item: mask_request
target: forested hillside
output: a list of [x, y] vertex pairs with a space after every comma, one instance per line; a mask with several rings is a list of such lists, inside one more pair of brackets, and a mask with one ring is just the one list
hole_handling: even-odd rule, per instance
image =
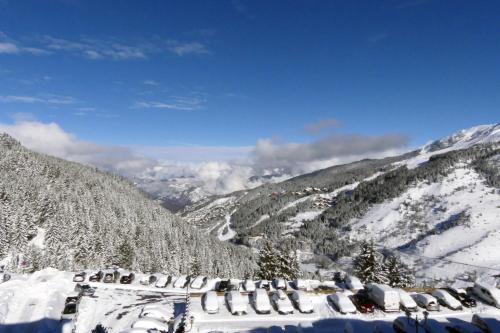
[[[357, 247], [358, 241], [372, 238], [380, 244], [394, 243], [393, 249], [413, 251], [416, 245], [427, 242], [429, 237], [466, 224], [465, 219], [474, 226], [485, 221], [490, 224], [498, 218], [500, 210], [494, 202], [500, 202], [500, 167], [500, 124], [480, 126], [458, 132], [444, 139], [435, 141], [416, 151], [395, 157], [377, 160], [366, 160], [325, 169], [275, 184], [267, 184], [246, 192], [238, 192], [225, 196], [201, 201], [185, 209], [182, 215], [186, 220], [195, 225], [232, 242], [252, 247], [260, 247], [264, 238], [278, 245], [299, 249], [324, 262], [351, 255]], [[423, 197], [412, 199], [412, 193], [424, 191]], [[395, 217], [395, 211], [405, 211]], [[481, 207], [477, 209], [466, 209], [471, 206]]]
[[203, 273], [214, 276], [242, 276], [254, 270], [250, 251], [217, 240], [202, 233], [185, 223], [149, 198], [127, 181], [117, 176], [101, 172], [94, 168], [35, 153], [23, 147], [8, 135], [2, 134], [0, 138], [0, 259], [11, 258], [10, 263], [21, 257], [33, 269], [50, 266], [66, 270], [85, 268], [101, 268], [112, 263], [118, 263], [123, 266], [146, 272], [162, 271], [174, 274], [187, 271], [193, 262], [198, 262]]

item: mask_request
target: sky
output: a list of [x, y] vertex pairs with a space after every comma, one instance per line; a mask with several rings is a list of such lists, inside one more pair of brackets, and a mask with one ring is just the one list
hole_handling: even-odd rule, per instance
[[138, 173], [156, 166], [193, 165], [220, 163], [226, 170], [236, 164], [250, 166], [248, 173], [268, 173], [279, 167], [295, 174], [361, 157], [380, 157], [411, 149], [462, 128], [498, 122], [500, 101], [500, 3], [495, 1], [394, 0], [380, 1], [247, 1], [243, 0], [211, 1], [81, 1], [77, 0], [27, 1], [0, 0], [0, 128], [16, 136], [24, 144], [36, 150], [126, 173]]

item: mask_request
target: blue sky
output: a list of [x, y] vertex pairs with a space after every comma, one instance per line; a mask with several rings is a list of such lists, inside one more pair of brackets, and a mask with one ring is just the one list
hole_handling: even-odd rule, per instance
[[104, 145], [140, 146], [216, 146], [253, 147], [259, 139], [276, 138], [282, 142], [313, 142], [329, 135], [358, 135], [366, 137], [397, 134], [407, 137], [406, 146], [413, 147], [465, 127], [498, 121], [500, 101], [500, 26], [498, 22], [500, 3], [495, 1], [392, 0], [388, 1], [102, 1], [21, 1], [1, 0], [0, 5], [0, 123], [9, 124], [27, 119], [44, 123], [54, 123], [81, 140]]

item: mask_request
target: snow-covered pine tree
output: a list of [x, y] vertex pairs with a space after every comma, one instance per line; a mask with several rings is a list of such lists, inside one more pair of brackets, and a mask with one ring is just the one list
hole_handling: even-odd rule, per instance
[[405, 288], [409, 288], [415, 285], [414, 273], [407, 265], [402, 262], [400, 258], [394, 255], [390, 255], [385, 262], [385, 267], [386, 275], [388, 280], [388, 284], [393, 287]]
[[271, 280], [276, 277], [279, 277], [282, 270], [282, 261], [279, 257], [281, 252], [274, 248], [270, 242], [265, 242], [262, 248], [259, 253], [257, 277], [261, 279]]
[[300, 275], [300, 269], [297, 257], [297, 252], [287, 248], [286, 248], [278, 252], [280, 253], [278, 257], [280, 264], [280, 274], [274, 277], [279, 277], [283, 278], [287, 280], [292, 280], [298, 278]]
[[374, 282], [375, 283], [387, 283], [387, 278], [384, 269], [383, 260], [382, 262], [383, 256], [375, 250], [373, 241], [368, 242], [364, 241], [361, 245], [361, 250], [357, 257], [355, 258], [354, 263], [354, 271], [357, 277], [364, 283]]

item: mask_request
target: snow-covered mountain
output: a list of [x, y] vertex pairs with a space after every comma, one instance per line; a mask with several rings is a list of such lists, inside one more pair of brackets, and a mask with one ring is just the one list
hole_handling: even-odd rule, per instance
[[380, 246], [398, 253], [406, 260], [415, 264], [421, 277], [450, 277], [460, 273], [476, 271], [481, 274], [500, 273], [500, 255], [491, 249], [500, 239], [498, 232], [500, 216], [500, 124], [478, 126], [463, 130], [404, 155], [378, 160], [365, 160], [345, 165], [331, 167], [275, 184], [266, 184], [254, 189], [205, 199], [189, 206], [180, 213], [186, 221], [222, 239], [258, 248], [263, 238], [270, 239], [280, 245], [285, 244], [301, 250], [304, 263], [312, 263], [314, 267], [330, 265], [339, 258], [351, 256], [359, 240], [372, 239]]
[[241, 275], [251, 271], [253, 263], [248, 251], [229, 244], [220, 243], [217, 239], [207, 236], [190, 226], [150, 199], [132, 184], [121, 177], [99, 171], [95, 168], [32, 152], [7, 135], [0, 133], [0, 259], [12, 266], [29, 266], [34, 269], [50, 266], [66, 270], [86, 268], [102, 268], [114, 262], [140, 271], [163, 271], [175, 274], [187, 271], [192, 263], [197, 262], [206, 275]]

